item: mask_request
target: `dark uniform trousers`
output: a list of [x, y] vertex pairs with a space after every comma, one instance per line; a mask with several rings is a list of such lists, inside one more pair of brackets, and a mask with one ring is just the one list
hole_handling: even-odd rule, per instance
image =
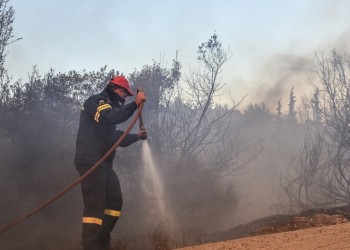
[[[112, 167], [112, 164], [104, 163], [85, 179], [81, 183], [82, 194], [85, 208], [84, 208], [82, 224], [82, 242], [84, 250], [100, 250], [109, 248], [111, 239], [110, 234], [114, 227], [120, 215], [122, 204], [122, 195], [119, 181], [117, 176]], [[85, 173], [93, 166], [90, 165], [78, 165], [76, 167], [81, 177]]]

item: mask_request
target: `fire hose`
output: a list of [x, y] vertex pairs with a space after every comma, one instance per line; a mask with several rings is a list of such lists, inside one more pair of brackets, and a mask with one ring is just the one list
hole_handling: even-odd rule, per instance
[[2, 228], [0, 228], [0, 234], [6, 231], [30, 217], [49, 205], [56, 200], [72, 189], [80, 183], [87, 177], [92, 173], [105, 161], [122, 142], [133, 127], [138, 119], [140, 119], [140, 129], [142, 125], [143, 129], [144, 127], [141, 113], [143, 108], [144, 102], [139, 105], [137, 114], [133, 118], [130, 124], [121, 136], [109, 150], [83, 175], [68, 186], [60, 192], [55, 195], [51, 198], [34, 209], [20, 217], [15, 220]]

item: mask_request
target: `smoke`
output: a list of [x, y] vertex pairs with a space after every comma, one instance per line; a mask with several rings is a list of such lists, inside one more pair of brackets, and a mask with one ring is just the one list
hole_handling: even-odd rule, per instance
[[[251, 138], [260, 138], [264, 147], [263, 151], [258, 157], [257, 161], [252, 162], [249, 166], [250, 171], [246, 174], [235, 180], [239, 197], [239, 208], [235, 214], [235, 223], [245, 223], [249, 221], [283, 211], [290, 211], [286, 204], [280, 204], [283, 193], [280, 184], [280, 178], [285, 175], [292, 159], [299, 156], [307, 128], [287, 122], [281, 126], [274, 122], [270, 114], [276, 114], [277, 102], [281, 99], [283, 115], [288, 112], [289, 95], [292, 88], [296, 97], [296, 104], [303, 112], [302, 98], [311, 95], [313, 87], [321, 84], [317, 74], [318, 66], [316, 56], [323, 53], [327, 57], [333, 49], [342, 54], [348, 54], [349, 48], [350, 28], [348, 27], [334, 37], [330, 36], [328, 40], [323, 40], [312, 48], [308, 48], [307, 52], [276, 54], [261, 62], [260, 67], [253, 69], [255, 82], [246, 82], [246, 86], [253, 86], [249, 92], [242, 109], [247, 119], [242, 119], [241, 132]], [[263, 119], [259, 115], [265, 109], [246, 110], [248, 104], [258, 104], [258, 109], [262, 103], [266, 105], [266, 112]], [[333, 10], [326, 15], [334, 15]], [[275, 209], [279, 206], [279, 211]]]
[[283, 194], [280, 184], [280, 179], [286, 172], [292, 159], [298, 156], [305, 134], [305, 128], [302, 126], [298, 126], [292, 123], [286, 122], [280, 128], [272, 118], [268, 119], [265, 117], [260, 118], [256, 115], [250, 113], [255, 117], [253, 120], [247, 119], [242, 124], [243, 128], [241, 130], [247, 138], [262, 139], [261, 143], [264, 149], [258, 156], [257, 159], [249, 164], [250, 171], [236, 179], [236, 183], [239, 188], [239, 207], [242, 208], [235, 213], [235, 223], [246, 223], [253, 220], [281, 212], [274, 209], [275, 205], [281, 202], [281, 198]]
[[[301, 146], [303, 141], [305, 131], [302, 127], [298, 127], [294, 124], [287, 121], [281, 127], [277, 124], [273, 115], [275, 115], [278, 101], [281, 100], [283, 115], [288, 114], [289, 95], [292, 89], [296, 98], [296, 107], [302, 106], [302, 98], [310, 95], [314, 85], [317, 84], [317, 76], [316, 72], [317, 68], [315, 54], [286, 54], [273, 55], [266, 60], [255, 70], [254, 83], [248, 84], [254, 86], [248, 94], [242, 107], [242, 112], [245, 115], [240, 118], [238, 130], [243, 134], [246, 140], [260, 140], [264, 149], [254, 162], [249, 163], [249, 171], [245, 174], [234, 180], [237, 186], [238, 198], [238, 207], [237, 211], [234, 215], [234, 224], [246, 223], [259, 218], [265, 217], [280, 211], [274, 210], [274, 206], [279, 203], [282, 191], [279, 182], [282, 175], [286, 173], [291, 160], [298, 155]], [[247, 109], [248, 104], [256, 104], [255, 109]]]
[[292, 88], [294, 88], [294, 93], [297, 97], [301, 97], [310, 92], [313, 86], [313, 82], [315, 78], [315, 59], [311, 56], [302, 56], [287, 54], [273, 56], [268, 59], [256, 70], [255, 77], [256, 81], [254, 85], [254, 89], [251, 90], [247, 97], [245, 104], [254, 103], [261, 104], [259, 103], [264, 103], [269, 110], [274, 111], [276, 110], [278, 100], [282, 99], [283, 111], [288, 110], [289, 94]]
[[[241, 133], [243, 141], [262, 141], [264, 151], [248, 165], [248, 171], [237, 176], [229, 175], [222, 178], [213, 178], [208, 170], [204, 171], [197, 159], [190, 159], [164, 179], [165, 190], [169, 204], [173, 209], [179, 225], [201, 232], [210, 232], [227, 228], [275, 213], [270, 206], [278, 202], [277, 195], [280, 190], [278, 183], [279, 177], [287, 169], [291, 159], [298, 154], [304, 135], [304, 130], [287, 122], [284, 127], [278, 127], [270, 115], [255, 109], [256, 113], [243, 113], [232, 118], [236, 122], [228, 129], [232, 133]], [[78, 125], [78, 112], [68, 114], [66, 106], [60, 112], [50, 110], [46, 113], [37, 106], [27, 116], [27, 111], [17, 110], [9, 115], [10, 122], [7, 129], [0, 129], [0, 180], [2, 192], [0, 196], [0, 206], [2, 213], [0, 225], [4, 225], [40, 204], [79, 177], [73, 165], [75, 139]], [[252, 71], [255, 80], [247, 85], [252, 86], [245, 101], [245, 105], [264, 103], [269, 111], [274, 112], [277, 106], [277, 101], [281, 98], [284, 112], [288, 109], [289, 93], [293, 87], [299, 105], [302, 96], [308, 95], [316, 82], [314, 49], [310, 49], [309, 53], [286, 53], [271, 56]], [[53, 245], [63, 248], [67, 245], [79, 245], [81, 230], [81, 215], [83, 207], [79, 186], [50, 206], [1, 236], [2, 246], [23, 249], [48, 249]], [[136, 145], [127, 150], [123, 149], [118, 159], [118, 172], [122, 178], [121, 182], [125, 199], [124, 213], [117, 225], [116, 235], [135, 240], [140, 232], [150, 230], [144, 223], [153, 219], [146, 214], [142, 202], [147, 200], [141, 195], [145, 193], [137, 182], [143, 178], [138, 168]], [[315, 49], [336, 49], [347, 51], [349, 47], [350, 29], [348, 28], [333, 42]], [[251, 151], [239, 155], [239, 159], [250, 158]], [[160, 162], [164, 169], [169, 168], [173, 162]], [[51, 102], [40, 104], [50, 106]], [[3, 118], [8, 115], [1, 113]], [[23, 118], [18, 120], [12, 117]]]
[[[79, 176], [74, 168], [73, 161], [75, 142], [75, 137], [68, 133], [76, 134], [78, 115], [69, 113], [66, 109], [65, 118], [70, 121], [75, 121], [75, 130], [66, 130], [63, 134], [60, 126], [65, 126], [57, 120], [59, 115], [44, 111], [45, 109], [33, 107], [28, 113], [18, 110], [10, 112], [1, 109], [1, 114], [6, 123], [2, 125], [6, 128], [0, 139], [1, 185], [2, 192], [0, 206], [1, 211], [0, 226], [2, 227], [12, 222], [45, 202], [75, 180]], [[57, 201], [1, 235], [1, 247], [8, 249], [48, 249], [54, 245], [63, 249], [67, 245], [75, 245], [79, 246], [80, 224], [82, 209], [82, 201], [79, 186]], [[42, 106], [49, 106], [53, 103], [41, 103]], [[73, 236], [67, 238], [67, 234]]]

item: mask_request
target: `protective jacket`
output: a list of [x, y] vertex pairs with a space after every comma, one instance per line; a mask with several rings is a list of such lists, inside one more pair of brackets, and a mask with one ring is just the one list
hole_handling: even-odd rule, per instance
[[[128, 104], [124, 105], [124, 100], [115, 94], [111, 93], [106, 89], [104, 91], [87, 99], [82, 108], [80, 116], [80, 123], [76, 143], [75, 165], [88, 164], [94, 164], [108, 151], [119, 138], [124, 131], [116, 130], [116, 125], [125, 121], [132, 116], [137, 108], [136, 104], [134, 101]], [[137, 134], [128, 134], [121, 144], [122, 147], [126, 147], [137, 141]], [[113, 152], [106, 162], [112, 164], [114, 158], [115, 152]]]

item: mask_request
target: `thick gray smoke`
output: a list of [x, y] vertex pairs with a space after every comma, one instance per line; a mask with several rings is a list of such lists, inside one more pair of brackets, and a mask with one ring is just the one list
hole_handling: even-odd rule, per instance
[[[0, 143], [1, 147], [1, 186], [3, 191], [1, 197], [1, 208], [2, 214], [0, 222], [2, 227], [27, 213], [43, 203], [60, 191], [78, 177], [72, 161], [74, 154], [74, 137], [66, 137], [60, 132], [61, 128], [56, 127], [57, 121], [51, 114], [43, 113], [35, 114], [31, 112], [32, 119], [25, 119], [3, 135]], [[79, 222], [81, 218], [82, 204], [79, 187], [78, 187], [48, 207], [1, 235], [1, 245], [7, 249], [49, 249], [53, 244], [64, 250], [64, 246], [79, 244], [80, 227]], [[77, 116], [66, 115], [66, 118], [77, 125]], [[20, 116], [26, 116], [22, 112], [16, 112]], [[72, 237], [67, 237], [68, 233]]]
[[277, 103], [281, 99], [283, 117], [287, 119], [290, 97], [292, 87], [296, 99], [297, 119], [302, 122], [304, 114], [308, 112], [303, 102], [310, 98], [314, 87], [322, 83], [317, 73], [319, 68], [318, 58], [329, 57], [331, 50], [335, 50], [342, 54], [346, 54], [350, 47], [349, 43], [350, 29], [343, 30], [340, 36], [332, 38], [305, 54], [293, 54], [287, 53], [273, 56], [263, 62], [261, 67], [254, 72], [256, 81], [254, 85], [258, 86], [249, 93], [243, 105], [242, 112], [252, 119], [246, 119], [247, 123], [244, 123], [243, 130], [249, 136], [262, 139], [264, 149], [256, 161], [252, 162], [249, 167], [252, 170], [238, 179], [241, 186], [239, 200], [241, 209], [235, 214], [236, 222], [246, 222], [279, 212], [293, 212], [288, 206], [288, 200], [283, 194], [280, 184], [280, 177], [285, 175], [291, 161], [298, 158], [305, 137], [306, 127], [300, 126], [287, 121], [283, 124], [276, 123]]
[[248, 95], [245, 104], [253, 103], [257, 103], [259, 104], [264, 103], [270, 111], [275, 112], [277, 106], [277, 102], [281, 99], [284, 110], [288, 110], [288, 100], [291, 89], [294, 88], [294, 94], [299, 97], [301, 97], [308, 94], [312, 89], [315, 76], [316, 63], [312, 54], [309, 56], [285, 54], [286, 55], [277, 55], [270, 58], [255, 72], [256, 78], [255, 88]]

